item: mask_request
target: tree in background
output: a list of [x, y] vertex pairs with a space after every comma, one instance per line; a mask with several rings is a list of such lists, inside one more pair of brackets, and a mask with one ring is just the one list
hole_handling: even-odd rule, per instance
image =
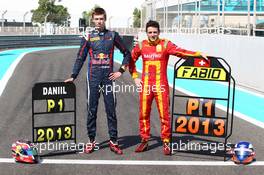
[[141, 13], [140, 9], [136, 8], [135, 8], [133, 12], [133, 27], [136, 28], [140, 28], [141, 22]]
[[91, 10], [82, 12], [82, 18], [85, 19], [86, 23], [86, 26], [94, 26], [93, 22], [92, 21], [92, 13], [94, 9], [100, 7], [100, 6], [96, 4]]
[[[58, 25], [62, 25], [66, 23], [69, 24], [70, 15], [68, 12], [67, 8], [62, 5], [55, 5], [55, 0], [39, 0], [38, 4], [39, 4], [38, 8], [34, 10], [31, 11], [33, 15], [32, 16], [32, 22], [40, 23], [44, 23], [45, 19], [45, 17], [48, 13], [47, 19], [47, 22], [52, 22]], [[60, 3], [60, 0], [59, 1]]]

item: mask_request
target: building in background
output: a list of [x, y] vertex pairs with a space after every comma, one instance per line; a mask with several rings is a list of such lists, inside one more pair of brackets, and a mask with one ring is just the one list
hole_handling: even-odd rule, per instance
[[190, 28], [199, 27], [197, 28], [206, 27], [223, 27], [242, 28], [255, 27], [259, 24], [264, 22], [264, 0], [146, 0], [142, 5], [142, 24], [145, 24], [147, 20], [152, 19], [156, 20], [160, 22], [162, 28]]

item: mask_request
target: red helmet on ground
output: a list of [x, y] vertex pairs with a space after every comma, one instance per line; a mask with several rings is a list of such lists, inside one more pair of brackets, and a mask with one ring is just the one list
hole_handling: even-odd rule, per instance
[[30, 163], [37, 163], [38, 161], [39, 155], [38, 157], [37, 149], [33, 143], [29, 141], [22, 140], [18, 140], [12, 144], [12, 156], [15, 160], [15, 161], [19, 162]]

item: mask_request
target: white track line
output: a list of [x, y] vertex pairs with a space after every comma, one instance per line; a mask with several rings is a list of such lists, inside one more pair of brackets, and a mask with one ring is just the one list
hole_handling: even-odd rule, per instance
[[[90, 160], [70, 159], [43, 159], [40, 164], [61, 164], [82, 165], [126, 165], [143, 166], [141, 165], [148, 166], [176, 166], [174, 165], [183, 166], [239, 166], [230, 161], [226, 162], [222, 161], [149, 161], [129, 160]], [[14, 159], [10, 158], [0, 158], [0, 163], [15, 163]], [[246, 166], [264, 166], [264, 161], [258, 161]]]

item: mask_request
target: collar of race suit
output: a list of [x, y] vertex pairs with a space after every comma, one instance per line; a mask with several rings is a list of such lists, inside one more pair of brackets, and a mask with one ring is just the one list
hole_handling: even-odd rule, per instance
[[159, 39], [161, 38], [158, 38], [154, 41], [150, 41], [152, 40], [148, 39], [148, 44], [152, 46], [155, 46], [159, 44], [161, 40]]

